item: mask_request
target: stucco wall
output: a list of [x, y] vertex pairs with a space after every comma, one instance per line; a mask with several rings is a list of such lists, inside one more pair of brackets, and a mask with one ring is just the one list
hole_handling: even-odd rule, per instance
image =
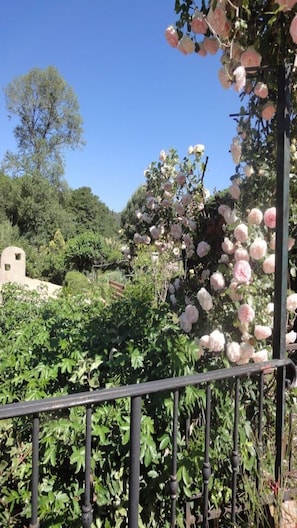
[[23, 249], [15, 246], [9, 246], [2, 251], [0, 261], [0, 289], [1, 289], [2, 284], [13, 283], [25, 286], [32, 290], [37, 290], [49, 296], [56, 296], [60, 290], [61, 286], [48, 282], [26, 277], [26, 255]]

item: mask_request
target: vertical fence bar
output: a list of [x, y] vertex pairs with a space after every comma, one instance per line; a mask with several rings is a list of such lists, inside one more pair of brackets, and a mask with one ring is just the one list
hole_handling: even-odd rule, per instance
[[[274, 322], [273, 345], [273, 357], [281, 359], [285, 357], [285, 352], [286, 346], [285, 341], [286, 327], [287, 325], [286, 318], [287, 276], [288, 272], [288, 235], [289, 213], [289, 182], [290, 160], [290, 76], [291, 68], [285, 64], [279, 66], [278, 77], [277, 135], [277, 167], [276, 190], [276, 252], [275, 275]], [[277, 370], [276, 406], [276, 438], [275, 481], [279, 486], [281, 478], [282, 452], [284, 429], [284, 410], [285, 402], [284, 398], [285, 380], [285, 369], [282, 367]]]
[[138, 528], [138, 518], [139, 496], [140, 461], [140, 442], [141, 420], [141, 397], [139, 396], [131, 397], [130, 431], [130, 463], [129, 486], [129, 500], [128, 523], [128, 528]]
[[259, 377], [259, 399], [258, 422], [258, 443], [257, 464], [256, 487], [257, 493], [260, 488], [260, 484], [261, 464], [263, 448], [263, 412], [264, 390], [264, 374], [262, 371]]
[[39, 427], [40, 423], [38, 413], [33, 416], [33, 422], [32, 445], [32, 475], [31, 514], [31, 522], [28, 528], [39, 528], [38, 509], [38, 495], [39, 473]]
[[208, 516], [209, 510], [208, 499], [209, 501], [209, 492], [208, 487], [211, 474], [211, 466], [209, 460], [210, 433], [211, 406], [211, 388], [210, 383], [207, 383], [206, 394], [206, 413], [205, 436], [205, 443], [204, 460], [202, 472], [203, 478], [203, 527], [208, 528], [209, 526]]
[[174, 528], [176, 524], [176, 502], [178, 490], [178, 485], [176, 476], [177, 472], [177, 444], [178, 422], [178, 412], [179, 392], [177, 389], [174, 393], [173, 419], [172, 440], [172, 473], [170, 477], [169, 488], [171, 500], [171, 528]]
[[235, 383], [235, 405], [234, 412], [233, 435], [233, 448], [231, 457], [232, 473], [232, 490], [231, 513], [231, 518], [232, 526], [236, 525], [235, 524], [236, 510], [237, 482], [237, 477], [239, 466], [238, 441], [238, 433], [239, 411], [239, 396], [240, 380], [237, 376]]
[[89, 405], [86, 408], [86, 426], [85, 449], [85, 481], [84, 485], [85, 489], [84, 496], [84, 503], [82, 506], [82, 524], [83, 528], [91, 528], [93, 518], [91, 502], [91, 442], [92, 436], [91, 432], [92, 418], [92, 409]]

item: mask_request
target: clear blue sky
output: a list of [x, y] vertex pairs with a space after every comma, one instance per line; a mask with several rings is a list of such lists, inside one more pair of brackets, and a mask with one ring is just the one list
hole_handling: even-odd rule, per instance
[[111, 209], [118, 212], [122, 210], [133, 193], [144, 181], [143, 174], [149, 163], [158, 159], [160, 150], [172, 147], [178, 150], [180, 156], [186, 155], [188, 146], [202, 142], [205, 146], [209, 161], [206, 177], [206, 184], [210, 191], [227, 187], [234, 168], [229, 149], [236, 126], [228, 114], [237, 112], [240, 105], [238, 95], [232, 90], [222, 90], [216, 74], [220, 65], [218, 57], [201, 58], [197, 55], [185, 56], [167, 44], [164, 35], [165, 28], [175, 21], [174, 0], [10, 0], [1, 2], [0, 47], [1, 52], [0, 85], [0, 160], [7, 149], [14, 150], [13, 127], [8, 119], [5, 107], [4, 88], [16, 77], [27, 73], [34, 67], [45, 68], [50, 65], [55, 66], [77, 95], [83, 120], [86, 145], [82, 150], [65, 152], [66, 163], [65, 178], [72, 189], [87, 185]]

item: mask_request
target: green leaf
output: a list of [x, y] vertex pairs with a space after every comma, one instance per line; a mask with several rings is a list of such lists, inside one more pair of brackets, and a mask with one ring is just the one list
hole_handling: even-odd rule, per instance
[[85, 448], [83, 447], [79, 449], [78, 449], [75, 447], [73, 447], [73, 451], [70, 458], [70, 463], [72, 464], [76, 464], [75, 473], [77, 473], [83, 468], [85, 461]]

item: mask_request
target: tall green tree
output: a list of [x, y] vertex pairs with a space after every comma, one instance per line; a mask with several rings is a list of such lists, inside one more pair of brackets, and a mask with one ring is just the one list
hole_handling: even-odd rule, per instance
[[55, 67], [50, 66], [45, 69], [33, 68], [28, 74], [17, 77], [8, 85], [5, 92], [7, 109], [10, 118], [16, 118], [16, 124], [14, 132], [17, 148], [17, 153], [6, 152], [3, 163], [4, 170], [12, 175], [35, 174], [42, 175], [53, 183], [58, 184], [64, 172], [64, 159], [61, 151], [66, 148], [76, 148], [82, 145], [82, 119], [79, 113], [79, 106], [77, 98], [74, 92], [61, 76]]
[[14, 187], [14, 181], [6, 175], [0, 172], [0, 222], [8, 220], [13, 223], [15, 219], [16, 199]]
[[65, 238], [69, 238], [75, 234], [75, 225], [73, 217], [65, 209], [61, 203], [60, 192], [42, 176], [36, 174], [34, 175], [26, 175], [22, 177], [13, 179], [15, 195], [15, 202], [14, 223], [18, 226], [21, 236], [29, 240], [31, 244], [37, 246], [46, 245], [51, 239], [59, 228]]
[[75, 219], [76, 224], [77, 234], [83, 233], [89, 230], [100, 234], [101, 236], [108, 237], [118, 238], [119, 224], [115, 215], [109, 209], [97, 196], [93, 194], [90, 187], [84, 186], [72, 191], [66, 205], [67, 210], [72, 214]]
[[125, 207], [121, 213], [120, 222], [123, 235], [124, 239], [128, 242], [132, 242], [134, 234], [140, 230], [143, 225], [141, 221], [137, 217], [137, 211], [142, 211], [142, 210], [146, 203], [147, 194], [147, 190], [145, 185], [143, 185], [136, 189], [136, 190], [128, 201]]

